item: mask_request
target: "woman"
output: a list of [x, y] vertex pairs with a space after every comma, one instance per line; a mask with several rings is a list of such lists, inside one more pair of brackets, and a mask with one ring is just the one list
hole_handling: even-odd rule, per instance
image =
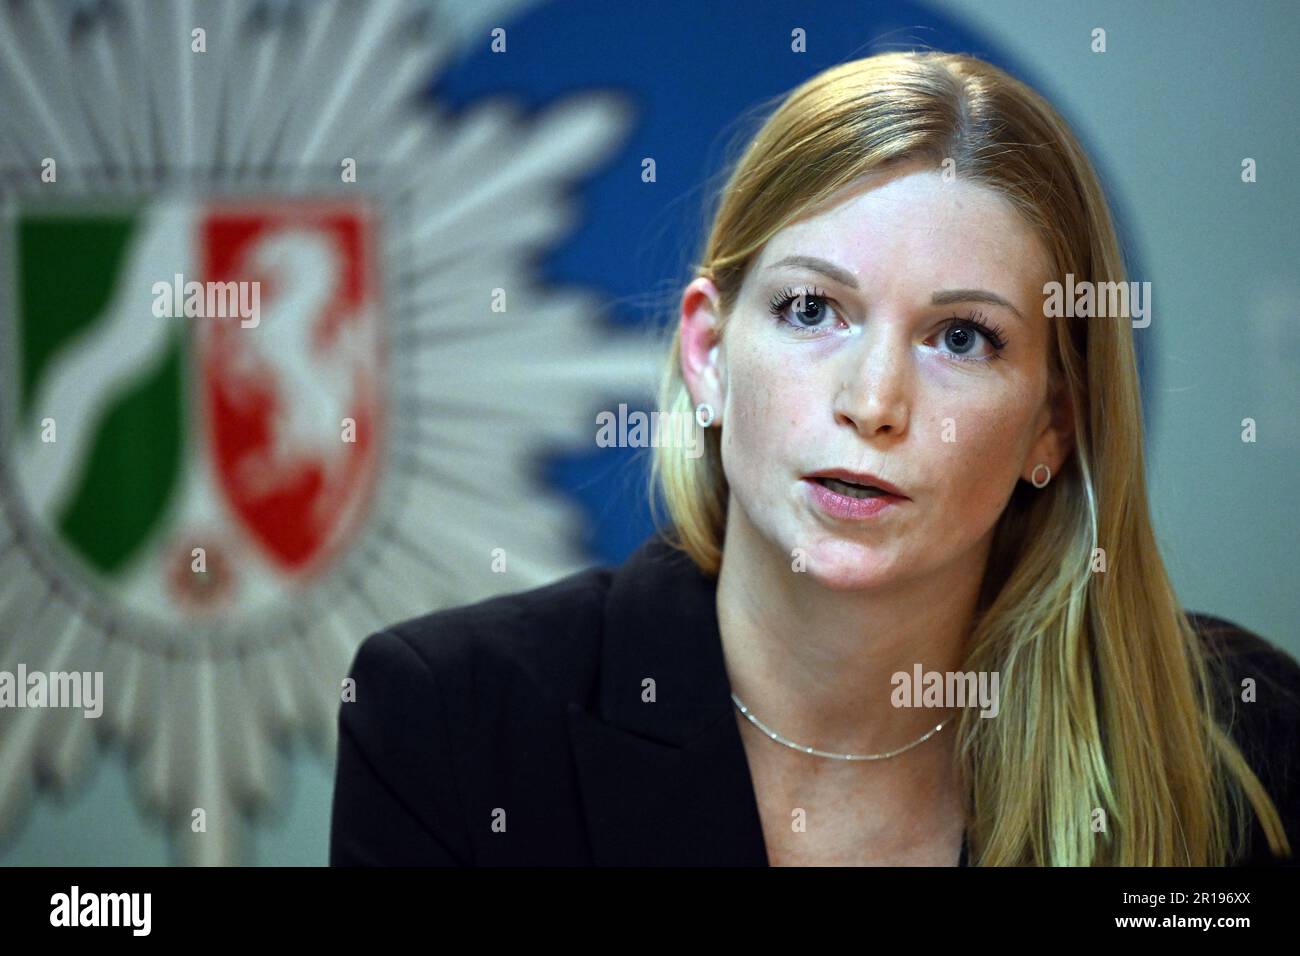
[[[1045, 307], [1047, 284], [1127, 280], [1103, 192], [1075, 137], [1042, 97], [1001, 71], [970, 56], [897, 52], [836, 66], [794, 89], [747, 146], [724, 188], [696, 277], [684, 291], [661, 394], [661, 410], [707, 424], [703, 456], [658, 446], [652, 472], [672, 521], [619, 568], [593, 568], [549, 586], [429, 615], [370, 636], [354, 661], [357, 700], [342, 707], [330, 861], [337, 863], [590, 864], [1220, 865], [1287, 858], [1300, 834], [1300, 791], [1287, 769], [1300, 741], [1300, 665], [1230, 622], [1182, 612], [1157, 550], [1147, 506], [1132, 323], [1127, 317], [1062, 317]], [[934, 692], [939, 687], [995, 688], [993, 707]]]

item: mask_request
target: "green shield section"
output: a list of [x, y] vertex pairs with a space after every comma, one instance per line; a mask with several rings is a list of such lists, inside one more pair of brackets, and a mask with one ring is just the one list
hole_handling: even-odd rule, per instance
[[[57, 531], [89, 565], [105, 575], [115, 575], [137, 556], [164, 520], [166, 504], [179, 485], [183, 455], [184, 335], [179, 330], [170, 336], [162, 362], [152, 363], [128, 389], [100, 411], [83, 473], [73, 482], [76, 490], [56, 520]], [[16, 238], [20, 349], [19, 407], [24, 421], [42, 417], [42, 411], [31, 407], [43, 377], [57, 369], [60, 353], [91, 325], [106, 319], [105, 311], [123, 268], [136, 225], [134, 216], [81, 216], [27, 214], [18, 217]], [[160, 275], [167, 275], [168, 263], [159, 263]]]

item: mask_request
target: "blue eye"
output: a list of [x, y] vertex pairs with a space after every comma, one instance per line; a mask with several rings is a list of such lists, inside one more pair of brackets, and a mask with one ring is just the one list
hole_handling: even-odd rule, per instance
[[[948, 347], [947, 355], [953, 359], [969, 362], [985, 362], [1002, 358], [1001, 352], [1007, 344], [1004, 330], [991, 322], [980, 312], [974, 311], [965, 317], [955, 316], [949, 318], [940, 333]], [[794, 288], [787, 286], [775, 294], [769, 302], [768, 309], [778, 323], [798, 334], [823, 334], [834, 325], [826, 321], [828, 316], [839, 317], [824, 291], [817, 288]], [[983, 337], [988, 343], [991, 351], [984, 355], [967, 354], [974, 348], [976, 335]], [[796, 306], [792, 313], [788, 311], [792, 305]]]
[[[815, 289], [795, 289], [787, 286], [771, 298], [768, 307], [770, 312], [781, 323], [798, 332], [820, 332], [826, 327], [822, 322], [828, 312], [829, 307], [825, 292]], [[787, 316], [786, 311], [793, 303], [798, 305], [793, 318]], [[834, 310], [830, 308], [830, 313], [834, 315]]]
[[[981, 362], [1002, 358], [1000, 353], [1006, 346], [1005, 333], [1001, 328], [991, 323], [980, 313], [975, 312], [963, 318], [955, 316], [949, 319], [941, 333], [946, 343], [952, 351], [948, 353], [954, 358], [964, 361]], [[991, 351], [984, 356], [974, 356], [966, 354], [974, 345], [974, 334], [982, 336], [989, 344]]]

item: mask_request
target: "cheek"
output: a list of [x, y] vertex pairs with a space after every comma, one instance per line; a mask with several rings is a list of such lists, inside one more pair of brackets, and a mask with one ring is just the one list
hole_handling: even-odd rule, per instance
[[1024, 404], [1016, 399], [1003, 402], [991, 402], [942, 416], [932, 427], [932, 434], [949, 437], [932, 445], [941, 459], [931, 473], [943, 475], [943, 495], [951, 508], [961, 507], [972, 520], [994, 520], [1014, 488], [1025, 454], [1030, 423], [1023, 413]]
[[775, 362], [772, 356], [751, 350], [738, 350], [728, 356], [729, 387], [727, 392], [722, 444], [724, 464], [750, 474], [760, 467], [767, 469], [788, 458], [795, 436], [805, 432], [816, 413], [818, 399], [815, 384], [810, 378], [807, 367], [791, 362]]

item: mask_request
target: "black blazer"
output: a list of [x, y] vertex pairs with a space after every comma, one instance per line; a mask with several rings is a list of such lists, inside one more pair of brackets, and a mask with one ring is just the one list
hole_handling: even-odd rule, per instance
[[[715, 584], [683, 555], [652, 536], [622, 566], [590, 568], [543, 587], [437, 612], [378, 631], [363, 642], [352, 664], [357, 699], [341, 704], [330, 844], [330, 865], [768, 865], [753, 783], [733, 710], [716, 617]], [[1259, 681], [1259, 702], [1245, 706], [1233, 733], [1278, 806], [1294, 849], [1300, 845], [1300, 664], [1260, 638], [1218, 618], [1198, 614], [1192, 619], [1223, 662], [1225, 695], [1247, 675]], [[1246, 863], [1273, 862], [1256, 822]], [[656, 703], [642, 703], [642, 680], [655, 679]]]

